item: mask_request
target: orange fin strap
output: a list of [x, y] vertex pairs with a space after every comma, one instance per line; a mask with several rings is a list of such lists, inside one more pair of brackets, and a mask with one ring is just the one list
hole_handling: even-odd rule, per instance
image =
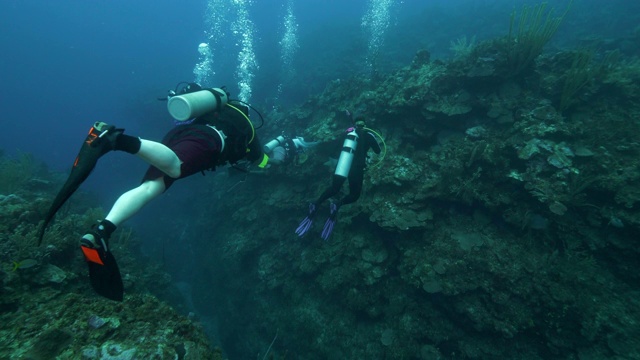
[[100, 265], [104, 265], [104, 264], [97, 250], [83, 246], [81, 246], [81, 249], [84, 255], [86, 260]]

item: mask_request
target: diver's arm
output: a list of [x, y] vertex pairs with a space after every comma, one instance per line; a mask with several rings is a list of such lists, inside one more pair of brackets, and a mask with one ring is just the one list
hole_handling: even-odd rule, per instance
[[375, 152], [373, 153], [379, 154], [381, 153], [381, 149], [380, 144], [379, 144], [375, 135], [368, 131], [367, 132], [368, 136], [369, 134], [368, 141], [370, 148]]
[[301, 137], [296, 137], [293, 141], [296, 146], [297, 147], [308, 148], [313, 147], [319, 144], [319, 142], [307, 142]]

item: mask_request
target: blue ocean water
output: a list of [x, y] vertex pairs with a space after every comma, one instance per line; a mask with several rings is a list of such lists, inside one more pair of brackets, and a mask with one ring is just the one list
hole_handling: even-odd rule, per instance
[[[0, 69], [0, 106], [3, 126], [0, 132], [0, 148], [7, 154], [31, 153], [55, 170], [67, 171], [93, 121], [104, 121], [126, 128], [127, 133], [158, 141], [174, 124], [162, 99], [179, 81], [196, 81], [195, 67], [204, 60], [198, 50], [200, 44], [207, 43], [211, 51], [208, 72], [202, 75], [208, 86], [226, 85], [234, 96], [246, 95], [252, 104], [266, 113], [274, 107], [299, 104], [308, 97], [322, 92], [328, 82], [355, 76], [370, 77], [373, 71], [386, 72], [408, 65], [418, 50], [427, 48], [434, 59], [451, 57], [450, 44], [460, 37], [486, 39], [507, 33], [509, 13], [525, 4], [535, 4], [539, 1], [491, 0], [480, 1], [468, 0], [298, 0], [234, 1], [230, 0], [140, 1], [64, 1], [8, 0], [0, 3], [0, 47], [2, 54]], [[573, 47], [592, 37], [619, 38], [638, 29], [639, 2], [624, 0], [575, 0], [560, 30], [549, 46], [553, 48]], [[84, 187], [101, 191], [103, 204], [107, 210], [121, 192], [137, 184], [146, 167], [139, 159], [119, 152], [104, 158]], [[190, 191], [191, 186], [185, 185], [158, 201], [157, 206], [142, 213], [140, 219], [153, 218], [154, 211], [162, 211], [179, 197], [180, 191]], [[295, 18], [289, 60], [283, 57], [283, 37], [287, 32], [285, 19], [290, 8]], [[179, 274], [196, 270], [192, 262], [171, 259]], [[242, 43], [243, 30], [252, 33], [250, 57], [241, 58], [246, 44]], [[197, 215], [195, 211], [176, 215], [176, 223]], [[378, 19], [370, 11], [386, 7], [388, 12]], [[552, 2], [559, 11], [569, 5], [568, 0]], [[638, 44], [627, 44], [629, 51], [637, 51]], [[196, 178], [183, 180], [188, 184], [198, 182]]]
[[[129, 132], [156, 139], [163, 135], [171, 123], [162, 103], [156, 101], [179, 81], [194, 81], [193, 68], [199, 62], [198, 43], [207, 42], [207, 0], [188, 0], [178, 4], [172, 1], [69, 1], [7, 0], [0, 4], [0, 44], [3, 54], [0, 76], [2, 82], [0, 101], [4, 126], [0, 139], [4, 151], [9, 154], [21, 151], [33, 153], [55, 169], [64, 169], [77, 151], [78, 143], [93, 121], [101, 120], [125, 126]], [[508, 24], [498, 20], [528, 1], [500, 0], [473, 1], [469, 0], [447, 1], [405, 0], [367, 1], [307, 0], [303, 1], [269, 0], [265, 1], [241, 1], [255, 29], [253, 43], [257, 66], [254, 70], [252, 102], [259, 106], [271, 105], [281, 79], [282, 65], [280, 42], [283, 32], [283, 20], [288, 4], [292, 4], [297, 26], [298, 47], [293, 62], [296, 79], [305, 81], [305, 89], [294, 89], [278, 99], [283, 103], [304, 101], [306, 96], [322, 91], [327, 81], [364, 71], [368, 44], [372, 35], [362, 24], [367, 11], [376, 4], [389, 4], [389, 26], [380, 34], [381, 54], [379, 62], [382, 68], [395, 68], [406, 65], [418, 49], [427, 48], [435, 56], [446, 56], [450, 41], [463, 36], [485, 38], [507, 31]], [[556, 41], [560, 42], [592, 36], [611, 36], [633, 28], [637, 3], [623, 0], [603, 2], [582, 0], [574, 2], [572, 10]], [[239, 46], [231, 25], [237, 13], [230, 11], [225, 15], [219, 53], [215, 54], [213, 86], [227, 85], [233, 94], [239, 94], [237, 71]], [[231, 1], [209, 0], [219, 8], [232, 7]], [[569, 1], [559, 1], [555, 5], [558, 10]]]

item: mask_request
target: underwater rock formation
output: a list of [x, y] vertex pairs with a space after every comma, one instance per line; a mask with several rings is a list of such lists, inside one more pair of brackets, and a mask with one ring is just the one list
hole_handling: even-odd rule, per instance
[[[406, 67], [374, 79], [355, 78], [332, 81], [323, 92], [298, 107], [278, 112], [272, 134], [296, 128], [305, 139], [322, 142], [303, 164], [237, 180], [211, 175], [187, 203], [192, 210], [190, 246], [199, 251], [198, 272], [205, 275], [192, 302], [216, 315], [225, 350], [239, 358], [255, 358], [271, 348], [274, 358], [314, 359], [640, 359], [640, 308], [637, 240], [640, 230], [640, 148], [636, 137], [640, 132], [640, 63], [637, 58], [618, 58], [609, 52], [590, 58], [579, 51], [567, 50], [538, 56], [515, 67], [508, 60], [514, 44], [493, 38], [473, 46], [450, 61], [434, 60], [424, 50]], [[97, 209], [68, 212], [51, 231], [48, 245], [33, 252], [33, 232], [52, 194], [27, 194], [1, 178], [0, 253], [5, 264], [35, 258], [39, 265], [1, 271], [2, 347], [8, 356], [52, 354], [90, 358], [167, 356], [187, 359], [187, 353], [213, 358], [221, 354], [209, 351], [199, 326], [178, 315], [144, 290], [160, 293], [169, 282], [160, 271], [141, 270], [126, 249], [119, 248], [128, 296], [121, 306], [94, 297], [79, 276], [83, 271], [74, 240], [65, 241], [62, 233], [75, 240]], [[388, 152], [381, 164], [372, 159], [359, 202], [341, 208], [335, 232], [327, 243], [318, 237], [329, 206], [319, 209], [309, 236], [298, 239], [293, 230], [306, 213], [308, 205], [329, 185], [332, 172], [325, 164], [340, 150], [325, 146], [351, 125], [339, 115], [346, 109], [365, 115], [368, 126], [384, 136]], [[47, 265], [55, 266], [67, 276], [44, 277], [60, 281], [34, 281]], [[124, 247], [125, 239], [114, 245]]]
[[[121, 304], [94, 295], [86, 277], [86, 268], [77, 244], [80, 234], [101, 211], [83, 204], [88, 194], [78, 194], [78, 202], [65, 208], [48, 232], [43, 247], [36, 246], [36, 230], [55, 192], [60, 185], [62, 176], [47, 173], [31, 158], [10, 159], [0, 156], [0, 184], [5, 184], [0, 190], [0, 271], [0, 359], [181, 359], [185, 360], [222, 359], [222, 351], [213, 349], [199, 322], [177, 313], [172, 307], [147, 292], [155, 289], [156, 293], [167, 293], [168, 276], [155, 265], [135, 260], [130, 253], [136, 240], [130, 231], [122, 230], [113, 240], [113, 246], [121, 256], [121, 262], [127, 269], [125, 275], [127, 295]], [[36, 187], [29, 179], [37, 173], [41, 180]]]
[[[375, 158], [365, 176], [365, 190], [357, 203], [342, 207], [334, 236], [326, 243], [318, 237], [329, 207], [320, 209], [310, 236], [300, 239], [293, 232], [309, 204], [330, 184], [331, 171], [323, 164], [340, 149], [324, 149], [322, 145], [310, 153], [304, 165], [278, 170], [228, 194], [213, 189], [207, 197], [218, 196], [226, 199], [201, 216], [202, 227], [210, 219], [231, 217], [232, 221], [216, 222], [216, 241], [200, 244], [210, 262], [205, 265], [217, 290], [228, 298], [218, 311], [228, 317], [226, 349], [235, 354], [257, 353], [268, 345], [273, 332], [280, 330], [274, 350], [282, 356], [307, 359], [346, 358], [415, 359], [454, 358], [484, 359], [495, 358], [640, 358], [638, 275], [637, 268], [638, 249], [633, 240], [640, 234], [640, 174], [636, 134], [640, 133], [640, 91], [636, 60], [592, 67], [598, 71], [576, 92], [561, 94], [570, 74], [572, 51], [543, 55], [517, 73], [509, 72], [503, 39], [480, 42], [467, 54], [446, 62], [431, 59], [422, 51], [412, 64], [374, 81], [358, 78], [331, 82], [324, 93], [277, 117], [280, 128], [304, 129], [304, 139], [327, 142], [338, 137], [348, 125], [340, 116], [342, 109], [356, 110], [367, 118], [367, 125], [384, 136], [389, 153], [378, 167]], [[210, 179], [210, 189], [228, 188], [227, 179]], [[252, 185], [269, 191], [252, 191]]]

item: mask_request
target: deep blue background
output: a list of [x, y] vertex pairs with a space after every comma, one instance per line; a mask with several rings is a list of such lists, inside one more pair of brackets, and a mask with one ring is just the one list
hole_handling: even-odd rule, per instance
[[[8, 0], [0, 2], [0, 48], [3, 56], [0, 67], [0, 106], [3, 127], [0, 133], [0, 146], [6, 153], [13, 154], [18, 150], [32, 153], [55, 169], [66, 169], [89, 127], [96, 119], [126, 127], [127, 132], [158, 140], [172, 124], [162, 103], [156, 100], [179, 81], [194, 80], [193, 67], [198, 62], [197, 44], [204, 41], [206, 0], [160, 1], [139, 1]], [[385, 46], [394, 65], [406, 65], [417, 49], [427, 48], [436, 56], [446, 52], [450, 40], [465, 36], [478, 35], [479, 38], [506, 33], [508, 25], [504, 15], [519, 9], [524, 0], [396, 0]], [[354, 73], [362, 68], [343, 68], [342, 74], [337, 70], [353, 58], [360, 60], [366, 50], [367, 34], [364, 34], [360, 22], [371, 1], [294, 0], [294, 10], [299, 25], [300, 51], [296, 54], [297, 75], [306, 81], [310, 93], [321, 91], [327, 79], [318, 78], [317, 66], [304, 66], [316, 60], [321, 62], [328, 79], [334, 74], [345, 75], [345, 69]], [[255, 1], [248, 9], [257, 30], [254, 46], [259, 66], [254, 83], [253, 101], [258, 107], [275, 91], [282, 65], [279, 60], [279, 46], [286, 0]], [[573, 27], [566, 26], [557, 38], [599, 36], [607, 37], [633, 30], [637, 26], [637, 1], [576, 0], [566, 22], [577, 21]], [[238, 48], [231, 44], [225, 48], [226, 53], [215, 55], [219, 62], [213, 66], [221, 85], [228, 85], [232, 93], [237, 94], [234, 75]], [[553, 3], [562, 10], [566, 0]], [[231, 0], [214, 0], [213, 3], [224, 4]], [[325, 63], [322, 59], [339, 56]], [[227, 42], [235, 41], [227, 35]]]
[[[0, 149], [12, 156], [22, 152], [32, 153], [54, 170], [67, 172], [93, 121], [103, 121], [126, 128], [128, 134], [158, 141], [173, 125], [164, 102], [156, 100], [181, 81], [194, 81], [193, 66], [199, 61], [198, 44], [205, 41], [207, 2], [229, 7], [230, 0], [1, 0], [0, 7]], [[295, 78], [279, 99], [284, 105], [302, 102], [309, 95], [322, 91], [328, 81], [351, 76], [366, 76], [364, 62], [369, 37], [360, 24], [371, 0], [293, 0], [300, 46], [294, 62]], [[541, 1], [523, 0], [395, 0], [380, 59], [382, 71], [407, 66], [418, 49], [428, 49], [435, 59], [450, 56], [450, 42], [463, 36], [480, 40], [508, 34], [510, 12], [521, 9], [523, 3], [536, 4]], [[640, 0], [575, 0], [571, 10], [548, 48], [577, 47], [585, 39], [621, 39], [640, 28]], [[287, 0], [255, 0], [248, 10], [256, 28], [255, 51], [258, 64], [251, 102], [266, 114], [273, 103], [274, 90], [281, 81], [280, 39]], [[196, 193], [202, 179], [196, 176], [181, 181], [126, 225], [134, 225], [146, 244], [170, 242], [179, 236], [181, 228], [188, 229], [194, 209], [185, 200]], [[82, 188], [99, 192], [101, 205], [107, 210], [121, 193], [137, 185], [147, 165], [134, 156], [117, 152], [104, 157]], [[232, 94], [238, 94], [235, 77], [238, 47], [226, 24], [222, 52], [215, 54], [215, 86], [227, 85]], [[199, 254], [189, 248], [190, 241], [174, 241], [175, 267], [171, 268], [176, 279], [189, 280], [197, 263], [189, 260]], [[568, 0], [550, 2], [562, 13]], [[637, 51], [638, 43], [628, 43], [629, 51]], [[172, 216], [176, 224], [159, 220]], [[210, 237], [215, 238], [215, 229], [211, 229]], [[171, 233], [179, 234], [167, 240]], [[234, 19], [224, 18], [225, 24]]]
[[[193, 67], [198, 55], [194, 49], [203, 31], [202, 12], [205, 5], [204, 1], [124, 1], [3, 1], [0, 5], [0, 46], [3, 60], [0, 69], [0, 99], [2, 115], [1, 147], [10, 155], [19, 151], [32, 153], [55, 170], [68, 170], [82, 142], [92, 123], [99, 120], [125, 127], [129, 133], [157, 139], [172, 125], [163, 104], [155, 100], [181, 79], [191, 80]], [[113, 194], [105, 200], [112, 201], [117, 192], [136, 183], [145, 166], [136, 158], [117, 153], [103, 159], [86, 186], [100, 185]], [[116, 183], [119, 190], [108, 185]]]
[[[31, 153], [55, 170], [67, 171], [86, 133], [93, 122], [99, 120], [125, 127], [127, 133], [158, 141], [173, 126], [164, 103], [157, 100], [178, 82], [195, 80], [193, 69], [198, 60], [197, 44], [205, 41], [207, 2], [219, 7], [230, 6], [231, 0], [138, 1], [7, 0], [0, 2], [0, 103], [1, 115], [0, 148], [8, 155], [24, 152]], [[278, 101], [286, 105], [303, 101], [309, 95], [322, 91], [327, 81], [337, 78], [357, 76], [365, 70], [364, 61], [369, 37], [360, 24], [372, 0], [293, 0], [293, 6], [298, 25], [299, 49], [294, 62], [296, 88], [287, 87]], [[507, 34], [510, 11], [520, 9], [523, 3], [538, 4], [530, 0], [395, 0], [380, 62], [385, 71], [407, 65], [417, 50], [428, 49], [434, 57], [448, 57], [450, 42], [462, 36], [476, 36], [478, 40]], [[281, 81], [282, 65], [279, 46], [287, 0], [260, 0], [248, 6], [249, 15], [255, 26], [254, 48], [259, 67], [254, 80], [252, 103], [266, 113], [273, 104], [275, 90]], [[610, 38], [638, 31], [640, 2], [623, 0], [575, 0], [571, 11], [550, 46], [569, 46], [589, 37]], [[93, 175], [84, 186], [90, 188], [99, 186], [105, 197], [105, 208], [125, 189], [136, 185], [146, 165], [134, 157], [115, 153], [104, 157]], [[215, 54], [215, 86], [227, 85], [232, 94], [238, 94], [236, 72], [238, 47], [228, 25], [234, 18], [224, 17], [221, 52]], [[558, 13], [564, 10], [569, 0], [553, 1]]]

